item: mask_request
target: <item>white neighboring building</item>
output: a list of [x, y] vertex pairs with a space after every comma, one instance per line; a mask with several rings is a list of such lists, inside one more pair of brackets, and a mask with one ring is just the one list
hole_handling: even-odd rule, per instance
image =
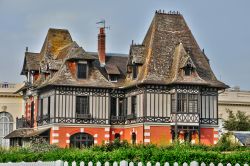
[[228, 89], [224, 92], [220, 94], [219, 95], [218, 100], [218, 104], [219, 122], [219, 134], [223, 133], [224, 131], [223, 127], [224, 119], [225, 121], [228, 117], [227, 109], [228, 110], [232, 110], [235, 115], [237, 112], [238, 111], [246, 112], [246, 115], [250, 115], [250, 91], [244, 91], [239, 89], [241, 88], [237, 87], [233, 87], [235, 88]]
[[15, 94], [16, 91], [20, 89], [23, 85], [24, 84], [15, 84], [3, 82], [4, 83], [0, 83], [0, 147], [8, 147], [9, 145], [9, 140], [7, 139], [3, 139], [5, 136], [11, 132], [16, 129], [16, 117], [21, 117], [24, 113], [24, 102], [22, 96], [18, 94]]
[[229, 89], [219, 95], [218, 102], [219, 117], [223, 119], [227, 119], [228, 115], [226, 111], [228, 109], [233, 111], [233, 113], [237, 113], [237, 111], [247, 112], [246, 113], [246, 115], [250, 115], [250, 91], [244, 91], [239, 89], [241, 88], [237, 87], [234, 87], [236, 88]]

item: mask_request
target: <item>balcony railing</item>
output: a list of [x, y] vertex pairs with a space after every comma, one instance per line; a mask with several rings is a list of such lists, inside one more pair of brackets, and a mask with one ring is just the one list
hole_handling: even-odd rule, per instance
[[[194, 126], [201, 124], [217, 124], [217, 119], [203, 119], [199, 117], [199, 113], [173, 113], [168, 117], [161, 117], [149, 116], [139, 117], [135, 114], [131, 114], [126, 116], [110, 116], [112, 117], [106, 119], [104, 118], [96, 118], [89, 114], [76, 114], [75, 117], [52, 117], [44, 115], [43, 118], [39, 117], [37, 121], [37, 125], [40, 126], [54, 123], [58, 123], [79, 124], [103, 124], [120, 125], [127, 124], [142, 123], [147, 122], [166, 123], [170, 123], [180, 125], [196, 125]], [[20, 126], [25, 126], [29, 127], [31, 123], [23, 119], [23, 121], [18, 121], [17, 124], [23, 124]]]
[[137, 117], [137, 115], [135, 114], [131, 114], [127, 115], [126, 119], [130, 120], [138, 118]]
[[19, 118], [16, 118], [16, 127], [17, 129], [22, 128], [32, 128], [33, 126], [33, 122], [32, 121], [27, 119], [23, 117]]
[[111, 124], [125, 124], [126, 118], [126, 116], [111, 116]]
[[187, 125], [191, 123], [195, 123], [199, 124], [200, 120], [199, 113], [172, 113], [171, 116], [171, 122], [174, 123], [180, 123], [187, 124]]
[[91, 119], [91, 114], [76, 114], [76, 118], [83, 119]]

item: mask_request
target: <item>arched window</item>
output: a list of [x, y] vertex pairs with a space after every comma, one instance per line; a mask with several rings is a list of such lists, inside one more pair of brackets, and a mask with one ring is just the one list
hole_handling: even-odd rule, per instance
[[115, 139], [118, 139], [120, 142], [120, 134], [118, 133], [115, 134]]
[[9, 145], [9, 139], [4, 139], [4, 137], [8, 134], [13, 131], [13, 118], [11, 114], [7, 112], [0, 112], [0, 148], [1, 146], [4, 147], [8, 147]]
[[94, 143], [94, 137], [91, 135], [87, 133], [77, 133], [73, 135], [70, 138], [70, 147], [82, 148], [83, 147], [89, 147], [93, 145]]
[[133, 132], [132, 135], [132, 144], [136, 144], [136, 133]]

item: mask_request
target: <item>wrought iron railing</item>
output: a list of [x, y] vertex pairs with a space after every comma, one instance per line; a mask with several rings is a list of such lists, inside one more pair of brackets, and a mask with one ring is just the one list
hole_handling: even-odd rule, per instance
[[33, 123], [32, 120], [28, 120], [28, 119], [22, 116], [21, 118], [16, 118], [16, 129], [23, 128], [32, 128], [33, 126], [34, 121]]
[[216, 125], [218, 125], [218, 118], [200, 118], [200, 123], [203, 124]]
[[[138, 117], [134, 114], [129, 115], [125, 116], [111, 116], [109, 119], [97, 118], [94, 117], [89, 114], [78, 114], [77, 113], [75, 117], [50, 117], [48, 116], [38, 117], [37, 124], [39, 126], [45, 125], [53, 123], [60, 123], [79, 124], [103, 124], [120, 125], [127, 124], [142, 123], [146, 122], [167, 123], [173, 123], [177, 122], [179, 124], [184, 124], [190, 125], [196, 123], [198, 126], [199, 122], [201, 124], [218, 124], [218, 120], [216, 119], [208, 119], [200, 118], [199, 113], [173, 113], [168, 117], [158, 117], [150, 116]], [[25, 124], [27, 124], [26, 127], [30, 123], [21, 123], [24, 124], [21, 126], [25, 126]], [[18, 125], [21, 122], [17, 122]]]
[[91, 119], [91, 114], [76, 114], [76, 118], [83, 119]]

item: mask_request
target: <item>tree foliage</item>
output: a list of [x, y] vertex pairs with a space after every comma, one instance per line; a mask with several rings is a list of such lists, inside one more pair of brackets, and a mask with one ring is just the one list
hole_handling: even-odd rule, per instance
[[225, 121], [224, 126], [224, 128], [231, 131], [250, 131], [250, 117], [246, 115], [246, 113], [245, 112], [237, 111], [237, 113], [235, 114], [231, 111], [233, 110], [227, 109], [228, 117], [229, 118]]

